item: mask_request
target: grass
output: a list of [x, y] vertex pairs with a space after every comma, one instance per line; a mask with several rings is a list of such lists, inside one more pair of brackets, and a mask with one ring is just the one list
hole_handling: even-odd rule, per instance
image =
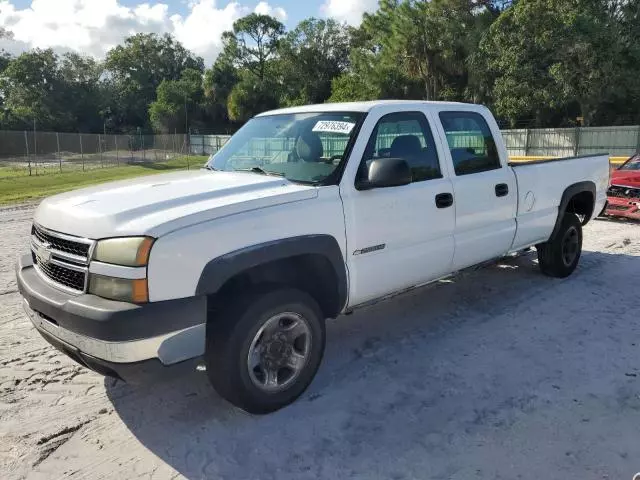
[[198, 168], [205, 163], [207, 157], [193, 156], [189, 157], [182, 157], [159, 163], [145, 163], [115, 167], [92, 169], [88, 171], [74, 171], [52, 174], [26, 176], [23, 169], [19, 174], [13, 167], [0, 167], [0, 205], [5, 204], [17, 203], [37, 199], [78, 188], [106, 182], [134, 177], [185, 169], [190, 168]]

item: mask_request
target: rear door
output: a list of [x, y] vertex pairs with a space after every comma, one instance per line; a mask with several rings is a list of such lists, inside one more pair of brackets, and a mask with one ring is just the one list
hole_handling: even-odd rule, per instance
[[514, 173], [508, 165], [506, 155], [497, 126], [492, 118], [488, 118], [476, 111], [454, 111], [442, 110], [437, 113], [439, 121], [439, 132], [448, 148], [447, 154], [452, 166], [452, 181], [455, 197], [456, 224], [454, 233], [455, 247], [453, 269], [456, 270], [480, 263], [506, 254], [510, 250], [516, 231], [517, 187]]
[[[443, 150], [432, 134], [432, 129], [424, 113], [420, 111], [396, 111], [392, 113], [370, 113], [359, 135], [359, 143], [354, 150], [341, 184], [347, 234], [347, 263], [350, 281], [350, 307], [439, 277], [449, 272], [453, 256], [453, 235], [455, 216], [452, 200], [453, 188], [441, 161]], [[359, 191], [354, 187], [358, 175], [365, 175], [367, 161], [374, 158], [403, 158], [408, 162], [413, 174], [413, 181], [408, 185]]]

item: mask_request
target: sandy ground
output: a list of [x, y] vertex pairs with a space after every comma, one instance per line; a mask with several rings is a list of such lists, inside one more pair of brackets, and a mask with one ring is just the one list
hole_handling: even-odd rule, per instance
[[630, 479], [640, 468], [640, 225], [598, 220], [586, 227], [584, 256], [574, 276], [560, 281], [539, 275], [534, 255], [507, 260], [329, 323], [328, 344], [323, 365], [309, 390], [292, 406], [269, 416], [253, 417], [233, 409], [215, 395], [201, 372], [169, 383], [134, 388], [83, 369], [45, 344], [24, 317], [13, 277], [14, 257], [26, 249], [32, 207], [0, 210], [0, 472], [3, 479], [52, 479], [63, 478], [130, 479], [216, 478], [229, 479], [574, 479]]

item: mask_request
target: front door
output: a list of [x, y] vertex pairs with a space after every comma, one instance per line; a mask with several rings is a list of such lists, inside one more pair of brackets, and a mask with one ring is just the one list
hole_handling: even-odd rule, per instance
[[455, 214], [454, 205], [446, 200], [453, 194], [452, 185], [440, 163], [440, 157], [427, 119], [422, 112], [408, 111], [388, 114], [378, 119], [367, 142], [357, 175], [366, 175], [367, 160], [378, 158], [403, 158], [408, 162], [413, 174], [413, 181], [408, 185], [359, 191], [355, 187], [353, 177], [341, 185], [347, 232], [347, 263], [350, 281], [350, 307], [439, 277], [449, 272], [453, 256]]

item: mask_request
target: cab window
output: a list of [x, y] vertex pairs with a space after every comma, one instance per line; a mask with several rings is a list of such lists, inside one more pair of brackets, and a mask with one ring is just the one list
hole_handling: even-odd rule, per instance
[[488, 125], [482, 115], [474, 112], [441, 112], [439, 116], [446, 135], [447, 142], [450, 150], [455, 173], [458, 176], [478, 173], [501, 168], [501, 165], [495, 141]]
[[372, 159], [387, 158], [400, 158], [406, 161], [411, 169], [413, 183], [442, 177], [437, 153], [434, 140], [426, 118], [421, 112], [399, 112], [383, 116], [376, 125], [367, 145], [358, 177], [363, 177], [367, 165]]

